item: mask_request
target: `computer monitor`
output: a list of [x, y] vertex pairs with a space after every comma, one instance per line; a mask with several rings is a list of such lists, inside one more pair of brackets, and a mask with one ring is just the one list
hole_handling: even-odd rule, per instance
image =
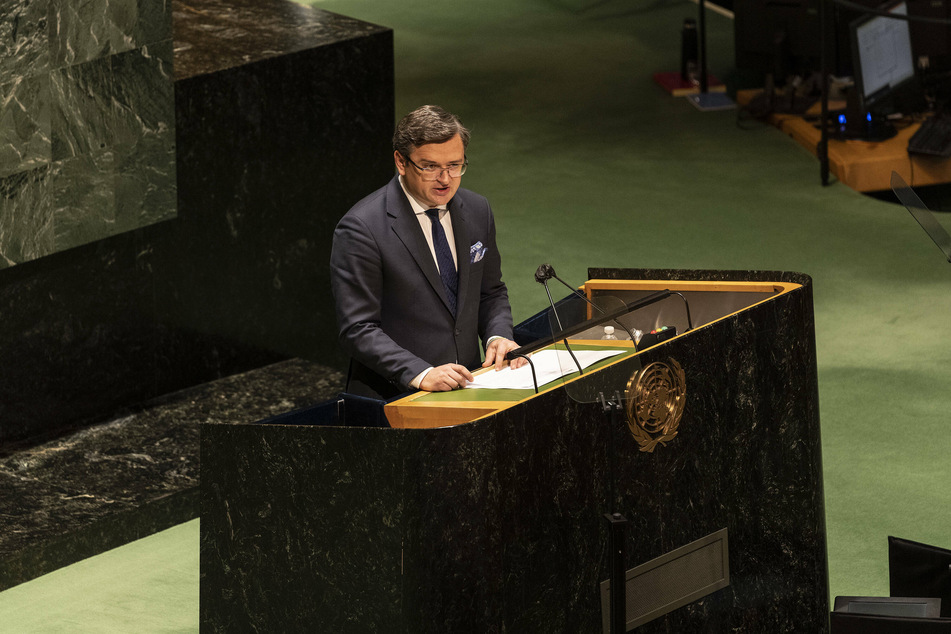
[[[886, 115], [894, 111], [896, 95], [914, 85], [915, 67], [909, 22], [904, 19], [897, 19], [886, 16], [870, 14], [857, 19], [850, 25], [853, 54], [853, 75], [860, 113], [868, 122], [870, 140], [880, 140], [894, 135], [894, 128], [885, 121]], [[908, 9], [906, 1], [884, 6], [885, 11], [897, 15], [908, 16]]]

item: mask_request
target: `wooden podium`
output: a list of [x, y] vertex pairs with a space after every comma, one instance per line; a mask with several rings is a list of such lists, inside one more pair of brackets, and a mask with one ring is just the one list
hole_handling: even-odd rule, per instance
[[[689, 305], [694, 328], [688, 332], [684, 303], [678, 295], [620, 318], [629, 327], [677, 326], [677, 337], [635, 353], [626, 342], [623, 354], [578, 377], [532, 390], [467, 390], [444, 394], [416, 394], [385, 406], [392, 427], [366, 427], [351, 419], [342, 427], [313, 411], [250, 425], [202, 424], [201, 619], [206, 631], [461, 632], [603, 632], [607, 623], [608, 536], [604, 514], [618, 511], [630, 522], [625, 541], [627, 624], [640, 632], [828, 632], [828, 594], [811, 279], [796, 273], [590, 269], [587, 296], [613, 295], [628, 303], [661, 288], [679, 292]], [[590, 387], [619, 391], [635, 412], [662, 412], [674, 389], [640, 380], [661, 366], [682, 369], [682, 410], [673, 435], [645, 450], [663, 432], [606, 416], [600, 404], [573, 398]]]

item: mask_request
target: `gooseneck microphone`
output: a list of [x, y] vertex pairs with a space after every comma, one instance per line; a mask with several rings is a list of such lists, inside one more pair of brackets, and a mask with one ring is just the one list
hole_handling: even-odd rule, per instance
[[[556, 277], [553, 269], [550, 265], [544, 264], [536, 269], [535, 280], [544, 286], [554, 315], [558, 326], [559, 332], [563, 332], [564, 328], [561, 322], [553, 299], [548, 284], [548, 280], [552, 277]], [[580, 375], [584, 374], [581, 366], [570, 347], [566, 336], [563, 341], [565, 347], [578, 369]]]
[[551, 277], [556, 277], [554, 269], [548, 264], [541, 264], [537, 269], [535, 273], [535, 278], [536, 282], [544, 284], [547, 280], [553, 278]]

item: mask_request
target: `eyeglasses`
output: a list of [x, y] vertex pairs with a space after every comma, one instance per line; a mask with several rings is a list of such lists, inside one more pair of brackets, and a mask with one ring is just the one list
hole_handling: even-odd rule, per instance
[[444, 171], [448, 172], [449, 176], [453, 178], [457, 178], [465, 174], [468, 164], [467, 158], [460, 164], [451, 164], [445, 167], [434, 165], [428, 165], [424, 167], [419, 166], [407, 156], [401, 153], [404, 159], [414, 166], [421, 174], [424, 181], [434, 181], [438, 179]]

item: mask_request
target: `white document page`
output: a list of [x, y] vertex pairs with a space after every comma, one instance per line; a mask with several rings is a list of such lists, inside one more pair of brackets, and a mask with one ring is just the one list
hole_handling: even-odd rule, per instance
[[[475, 375], [475, 381], [467, 384], [466, 389], [534, 389], [534, 385], [531, 366], [527, 364], [514, 370], [507, 366], [499, 371], [491, 370]], [[548, 349], [531, 355], [539, 387], [578, 370], [568, 351]], [[604, 359], [621, 354], [626, 351], [614, 349], [602, 350], [573, 350], [574, 354], [582, 368], [586, 368]]]

